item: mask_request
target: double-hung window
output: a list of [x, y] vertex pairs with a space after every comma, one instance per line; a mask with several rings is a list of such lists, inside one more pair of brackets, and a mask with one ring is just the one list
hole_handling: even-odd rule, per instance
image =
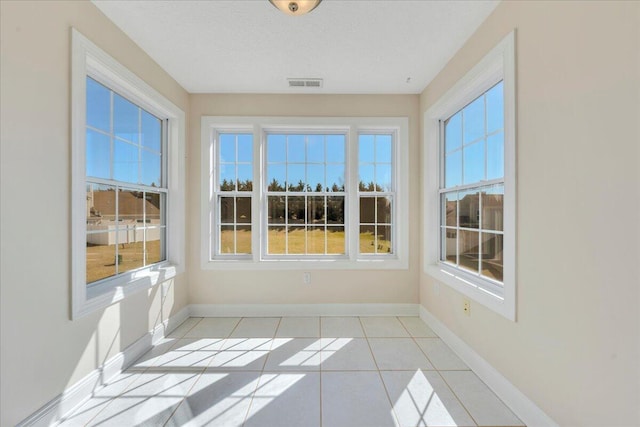
[[345, 238], [345, 147], [346, 135], [342, 133], [333, 134], [321, 133], [289, 133], [268, 131], [265, 135], [266, 139], [266, 212], [265, 216], [267, 231], [263, 249], [266, 257], [283, 258], [302, 255], [309, 257], [342, 256], [346, 255]]
[[106, 279], [166, 260], [166, 213], [167, 189], [165, 171], [166, 158], [165, 139], [165, 122], [89, 76], [86, 76], [86, 131], [85, 135], [86, 173], [86, 282], [89, 287], [102, 283]]
[[72, 245], [72, 317], [78, 317], [122, 299], [128, 294], [172, 277], [183, 268], [184, 168], [182, 157], [184, 140], [184, 113], [179, 109], [79, 33], [72, 30]]
[[407, 268], [408, 216], [406, 189], [408, 185], [408, 119], [386, 118], [285, 118], [263, 117], [204, 117], [202, 121], [203, 183], [203, 228], [207, 229], [203, 243], [203, 268], [210, 268], [364, 268]]
[[394, 222], [392, 218], [395, 214], [393, 209], [395, 195], [393, 167], [393, 157], [394, 135], [389, 133], [367, 133], [359, 133], [359, 160], [358, 164], [359, 176], [358, 188], [359, 200], [360, 225], [359, 254], [364, 255], [392, 254], [394, 250], [393, 238], [394, 234]]
[[440, 156], [441, 167], [440, 192], [441, 224], [440, 243], [440, 261], [501, 287], [503, 279], [503, 254], [504, 180], [504, 125], [503, 82], [501, 81], [449, 118], [442, 122]]
[[515, 95], [514, 37], [512, 33], [495, 48], [432, 107], [425, 114], [425, 142], [426, 187], [425, 262], [426, 272], [508, 318], [515, 319]]
[[218, 166], [215, 178], [215, 187], [217, 211], [215, 229], [213, 250], [216, 255], [245, 258], [250, 256], [252, 251], [252, 225], [253, 163], [253, 134], [244, 132], [225, 131], [217, 133], [217, 152]]

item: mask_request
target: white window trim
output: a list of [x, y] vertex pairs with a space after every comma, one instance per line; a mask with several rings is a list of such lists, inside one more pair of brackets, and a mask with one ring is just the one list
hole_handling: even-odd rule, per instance
[[[408, 117], [308, 117], [239, 117], [203, 116], [201, 122], [201, 230], [201, 267], [205, 270], [326, 270], [408, 269], [409, 233], [409, 216], [408, 195], [409, 175], [408, 171], [409, 157]], [[263, 251], [262, 243], [265, 226], [262, 216], [264, 195], [262, 181], [265, 154], [263, 140], [265, 131], [290, 131], [295, 129], [308, 130], [346, 130], [348, 138], [345, 168], [346, 195], [345, 226], [348, 257], [335, 257], [287, 259], [261, 256], [257, 248]], [[214, 153], [213, 134], [219, 130], [252, 131], [254, 140], [254, 177], [252, 209], [252, 241], [254, 252], [250, 258], [212, 258], [211, 238], [213, 234], [212, 205], [213, 195], [211, 181], [214, 171], [213, 157]], [[349, 230], [359, 226], [357, 161], [358, 157], [358, 132], [394, 131], [396, 136], [395, 153], [395, 184], [397, 199], [394, 209], [396, 240], [396, 252], [390, 256], [358, 256], [358, 238]]]
[[[184, 227], [185, 213], [184, 187], [185, 179], [185, 116], [184, 112], [76, 30], [71, 28], [72, 45], [71, 74], [72, 177], [71, 202], [72, 256], [71, 271], [72, 291], [71, 318], [76, 319], [124, 299], [128, 295], [146, 289], [171, 278], [184, 271], [185, 257]], [[167, 260], [149, 267], [122, 274], [90, 287], [86, 283], [86, 207], [85, 166], [86, 79], [88, 75], [108, 84], [110, 88], [134, 102], [139, 106], [164, 119], [168, 119], [167, 136], [167, 195], [166, 222], [167, 226], [166, 247]]]
[[[424, 179], [425, 196], [424, 203], [425, 220], [424, 227], [424, 272], [437, 281], [445, 284], [512, 321], [516, 320], [516, 140], [515, 120], [516, 116], [515, 89], [515, 31], [509, 34], [424, 114], [424, 137], [425, 145], [423, 162], [425, 166]], [[483, 282], [463, 273], [458, 269], [452, 268], [439, 261], [440, 221], [440, 198], [439, 194], [441, 123], [501, 80], [503, 80], [505, 118], [504, 123], [504, 155], [505, 161], [504, 192], [504, 267], [502, 292], [492, 292], [488, 286], [483, 286]]]

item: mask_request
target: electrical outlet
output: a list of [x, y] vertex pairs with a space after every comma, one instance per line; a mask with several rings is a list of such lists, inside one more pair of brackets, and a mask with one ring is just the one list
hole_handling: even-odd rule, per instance
[[304, 272], [303, 275], [303, 283], [306, 284], [311, 284], [311, 273], [309, 272]]
[[470, 301], [468, 300], [464, 300], [463, 303], [463, 311], [465, 315], [469, 316], [471, 315], [470, 310]]

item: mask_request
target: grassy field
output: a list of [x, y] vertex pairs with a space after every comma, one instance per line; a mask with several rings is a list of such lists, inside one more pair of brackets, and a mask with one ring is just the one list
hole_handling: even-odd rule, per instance
[[[285, 254], [288, 239], [288, 254], [305, 254], [305, 232], [303, 228], [286, 233], [283, 228], [270, 228], [268, 235], [268, 254]], [[325, 254], [325, 234], [322, 228], [311, 229], [306, 234], [306, 254]], [[345, 254], [345, 231], [329, 231], [326, 235], [327, 254]], [[238, 230], [236, 234], [236, 253], [251, 253], [251, 231], [245, 230]], [[372, 232], [360, 233], [360, 253], [375, 253], [376, 246]], [[234, 253], [234, 231], [223, 230], [221, 234], [221, 253]], [[379, 239], [377, 243], [377, 253], [390, 253], [391, 244], [389, 240]]]
[[[97, 245], [95, 246], [87, 246], [86, 271], [87, 284], [116, 274], [116, 250], [115, 245]], [[143, 242], [138, 242], [118, 245], [118, 252], [122, 260], [118, 267], [120, 273], [132, 270], [144, 266]], [[147, 265], [161, 261], [160, 240], [155, 240], [147, 242]]]
[[[288, 254], [325, 254], [325, 236], [324, 229], [320, 228], [311, 229], [306, 234], [303, 228], [286, 233], [283, 228], [271, 228], [269, 232], [268, 250], [269, 254], [285, 254], [288, 237]], [[115, 245], [96, 245], [87, 247], [86, 270], [87, 284], [116, 274], [116, 250]], [[118, 268], [119, 273], [136, 269], [144, 265], [143, 242], [118, 245], [118, 254], [122, 257]], [[326, 235], [326, 254], [345, 254], [345, 231], [328, 231]], [[236, 235], [236, 253], [251, 253], [251, 230], [237, 230]], [[373, 233], [365, 232], [359, 236], [360, 253], [375, 253], [376, 245]], [[160, 240], [147, 242], [147, 265], [161, 261]], [[225, 230], [221, 234], [221, 253], [234, 253], [234, 231]], [[377, 243], [377, 253], [389, 253], [391, 246], [391, 241], [379, 239]]]

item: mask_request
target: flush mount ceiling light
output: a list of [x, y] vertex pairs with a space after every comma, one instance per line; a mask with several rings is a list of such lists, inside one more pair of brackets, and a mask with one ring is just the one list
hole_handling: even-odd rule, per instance
[[305, 14], [310, 12], [318, 6], [321, 0], [269, 0], [271, 4], [284, 13], [288, 15], [297, 16]]

